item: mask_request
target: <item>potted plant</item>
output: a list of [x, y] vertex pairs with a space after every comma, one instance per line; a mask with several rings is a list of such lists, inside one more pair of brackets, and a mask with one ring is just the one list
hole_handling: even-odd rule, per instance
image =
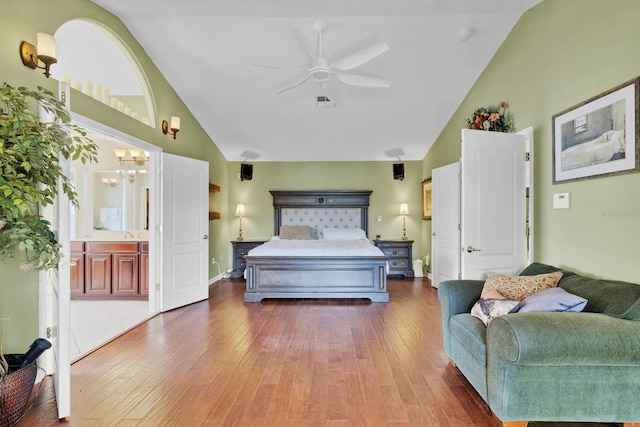
[[[53, 92], [41, 87], [35, 91], [24, 87], [13, 87], [4, 83], [0, 89], [0, 261], [24, 253], [25, 261], [19, 266], [23, 272], [56, 268], [60, 259], [60, 247], [48, 222], [40, 214], [40, 208], [52, 204], [58, 193], [58, 183], [71, 202], [78, 206], [77, 195], [68, 177], [64, 174], [59, 162], [60, 157], [67, 159], [78, 159], [84, 162], [97, 160], [97, 146], [87, 136], [85, 131], [70, 123], [70, 116]], [[0, 370], [2, 422], [14, 423], [22, 416], [35, 378], [35, 362], [9, 370], [12, 360], [21, 355], [3, 355], [0, 333]], [[39, 108], [44, 112], [48, 120], [40, 121]]]
[[[40, 207], [50, 205], [58, 194], [58, 187], [67, 195], [72, 203], [78, 206], [77, 195], [71, 183], [59, 163], [60, 158], [80, 160], [84, 163], [97, 160], [97, 146], [87, 136], [85, 131], [71, 123], [70, 116], [53, 92], [41, 87], [36, 90], [4, 84], [0, 89], [0, 261], [20, 254], [26, 258], [19, 267], [24, 272], [57, 268], [60, 257], [60, 247], [51, 228], [51, 224], [40, 215]], [[0, 403], [3, 417], [8, 413], [21, 417], [30, 394], [35, 376], [35, 360], [25, 366], [19, 366], [9, 369], [15, 355], [4, 355], [2, 351], [2, 341], [0, 336], [0, 378], [1, 390]], [[24, 384], [19, 391], [11, 392], [9, 387], [17, 381]], [[40, 121], [40, 109], [48, 119]], [[2, 417], [0, 423], [8, 422]], [[12, 394], [20, 395], [13, 399]]]
[[[20, 267], [22, 271], [41, 270], [57, 267], [60, 256], [59, 246], [48, 222], [39, 214], [39, 207], [52, 204], [58, 192], [58, 183], [74, 205], [78, 206], [77, 195], [69, 179], [64, 173], [58, 161], [61, 156], [67, 159], [80, 160], [84, 163], [97, 160], [97, 145], [90, 140], [83, 129], [70, 123], [70, 117], [64, 106], [51, 91], [40, 87], [36, 91], [23, 87], [13, 87], [5, 83], [0, 90], [0, 261], [20, 253], [24, 254], [25, 260]], [[38, 105], [49, 119], [45, 121], [39, 121]]]

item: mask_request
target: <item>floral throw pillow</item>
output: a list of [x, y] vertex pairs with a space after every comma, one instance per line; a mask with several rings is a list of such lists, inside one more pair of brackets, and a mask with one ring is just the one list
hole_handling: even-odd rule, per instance
[[523, 301], [526, 297], [550, 288], [556, 287], [562, 276], [562, 272], [558, 272], [529, 276], [510, 276], [492, 272], [489, 272], [482, 291], [481, 297], [484, 298], [489, 289], [495, 289], [505, 298], [519, 301]]
[[471, 310], [471, 314], [481, 320], [486, 326], [495, 318], [502, 315], [510, 313], [519, 303], [519, 301], [505, 298], [496, 289], [488, 289], [484, 297], [483, 297], [475, 303]]

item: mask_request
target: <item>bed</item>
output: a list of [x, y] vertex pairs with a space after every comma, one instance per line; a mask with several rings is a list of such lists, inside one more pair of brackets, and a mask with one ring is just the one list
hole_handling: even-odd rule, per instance
[[[372, 191], [271, 191], [274, 206], [275, 236], [267, 243], [251, 250], [245, 257], [246, 264], [245, 275], [246, 281], [245, 302], [258, 302], [266, 298], [364, 298], [376, 302], [389, 302], [386, 281], [387, 257], [367, 239], [369, 198]], [[311, 228], [317, 230], [320, 239], [303, 239], [314, 246], [310, 249], [302, 249], [295, 246], [301, 243], [278, 238], [282, 233], [293, 229], [302, 230]], [[355, 235], [356, 231], [360, 232], [361, 249], [349, 248], [337, 254], [322, 246], [341, 246], [345, 235]], [[282, 239], [289, 248], [271, 252], [269, 247]], [[323, 242], [326, 229], [326, 235], [341, 236], [332, 242]]]

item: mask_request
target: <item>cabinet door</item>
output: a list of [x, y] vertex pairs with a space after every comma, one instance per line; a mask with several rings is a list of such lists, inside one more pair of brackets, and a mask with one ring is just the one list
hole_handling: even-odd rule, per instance
[[149, 257], [148, 253], [140, 253], [140, 272], [139, 277], [140, 295], [148, 295], [149, 291]]
[[86, 256], [86, 272], [85, 276], [86, 286], [86, 295], [107, 295], [111, 294], [112, 275], [111, 254], [95, 253], [88, 253]]
[[70, 258], [70, 292], [72, 297], [75, 295], [81, 295], [85, 293], [84, 262], [84, 253], [71, 253]]
[[138, 253], [126, 254], [122, 254], [116, 253], [112, 255], [112, 287], [114, 296], [133, 295], [137, 295], [139, 287], [138, 284], [139, 277]]

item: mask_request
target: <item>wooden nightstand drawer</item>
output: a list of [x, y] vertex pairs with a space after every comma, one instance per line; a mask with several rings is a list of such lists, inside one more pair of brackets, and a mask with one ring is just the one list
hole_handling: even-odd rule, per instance
[[264, 243], [264, 241], [232, 241], [233, 253], [233, 259], [232, 261], [233, 269], [230, 274], [230, 278], [242, 278], [244, 275], [244, 271], [246, 267], [246, 262], [244, 256], [248, 254], [250, 250]]
[[388, 262], [389, 268], [388, 275], [402, 275], [405, 277], [414, 277], [412, 261], [412, 240], [374, 240], [374, 244], [388, 257]]
[[384, 254], [390, 257], [404, 257], [406, 258], [409, 254], [409, 249], [405, 247], [399, 247], [397, 248], [381, 248]]

